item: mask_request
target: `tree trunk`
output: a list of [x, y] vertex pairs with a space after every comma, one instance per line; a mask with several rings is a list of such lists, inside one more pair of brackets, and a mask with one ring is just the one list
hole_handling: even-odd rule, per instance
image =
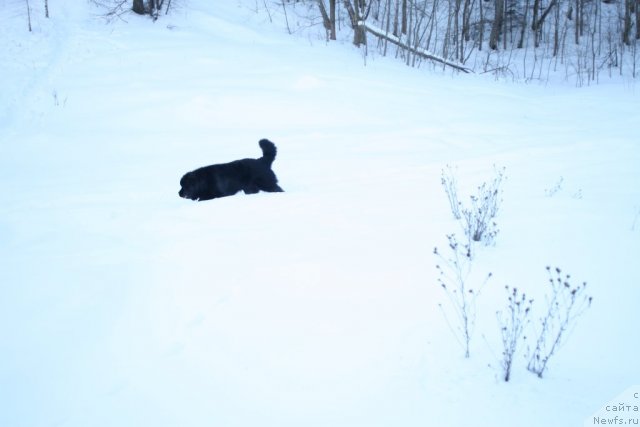
[[[406, 40], [406, 44], [411, 47], [415, 42], [415, 34], [413, 34], [414, 23], [413, 22], [413, 15], [412, 11], [409, 11], [408, 16], [408, 24], [406, 34], [407, 35]], [[406, 64], [411, 66], [411, 54], [410, 56], [411, 51], [410, 50], [406, 56]], [[415, 54], [413, 59], [415, 63]]]
[[557, 57], [560, 51], [560, 7], [557, 7], [555, 13], [554, 36], [554, 44], [553, 57]]
[[520, 37], [517, 46], [518, 49], [522, 49], [524, 45], [524, 41], [527, 24], [529, 6], [530, 0], [526, 0], [523, 21], [521, 27]]
[[460, 16], [459, 18], [461, 8], [461, 4], [462, 0], [455, 0], [455, 3], [453, 15], [453, 38], [455, 41], [455, 50], [456, 48], [455, 57], [457, 61], [461, 56], [461, 45], [462, 40], [460, 28]]
[[133, 0], [132, 11], [137, 14], [144, 15], [145, 13], [144, 1], [142, 0]]
[[[390, 26], [391, 10], [390, 0], [386, 0], [386, 13], [387, 11], [386, 18], [386, 30], [387, 34], [388, 34], [390, 30]], [[384, 43], [383, 56], [387, 56], [387, 41], [389, 41], [385, 39]]]
[[431, 14], [429, 18], [429, 25], [428, 23], [429, 29], [429, 33], [427, 37], [426, 46], [426, 50], [430, 50], [431, 48], [431, 42], [434, 30], [436, 23], [436, 12], [438, 5], [438, 0], [433, 0], [432, 9]]
[[537, 25], [540, 6], [540, 1], [542, 0], [534, 0], [532, 14], [533, 12], [532, 18], [531, 30], [535, 32], [538, 28]]
[[479, 8], [480, 28], [479, 35], [478, 50], [482, 50], [482, 48], [484, 40], [484, 18], [483, 1], [485, 0], [480, 0], [479, 2], [478, 0]]
[[579, 44], [580, 40], [582, 21], [582, 7], [581, 0], [575, 0], [575, 44]]
[[328, 38], [331, 39], [331, 20], [326, 10], [326, 8], [323, 0], [317, 0], [317, 2], [323, 22], [324, 27], [327, 32]]
[[28, 21], [28, 28], [29, 32], [32, 32], [31, 18], [30, 13], [30, 7], [29, 2], [30, 1], [26, 0], [27, 11]]
[[148, 0], [148, 5], [149, 13], [151, 17], [154, 21], [158, 19], [159, 13], [160, 7], [161, 9], [161, 4], [160, 0]]
[[393, 34], [394, 36], [399, 37], [400, 35], [399, 29], [398, 27], [399, 23], [398, 19], [399, 13], [399, 2], [395, 1], [395, 11], [394, 15]]
[[498, 42], [501, 31], [503, 24], [504, 14], [505, 0], [495, 0], [495, 15], [494, 20], [491, 31], [489, 45], [492, 50], [496, 50], [498, 47]]
[[534, 30], [539, 29], [541, 28], [543, 23], [547, 16], [555, 5], [557, 4], [557, 0], [552, 0], [547, 7], [543, 12], [538, 20], [533, 23], [534, 29], [533, 27]]
[[336, 40], [336, 0], [329, 0], [329, 13], [327, 14], [326, 8], [323, 0], [317, 0], [320, 11], [323, 21], [323, 27], [327, 30], [328, 38], [331, 40]]
[[330, 37], [331, 40], [336, 40], [336, 0], [329, 0], [330, 8], [330, 14], [329, 16], [331, 24]]
[[632, 17], [633, 0], [624, 0], [624, 7], [625, 13], [624, 11], [623, 30], [623, 43], [627, 45], [631, 45], [631, 36], [632, 22], [631, 15]]
[[464, 39], [467, 43], [471, 39], [470, 32], [471, 10], [471, 4], [470, 0], [464, 0], [463, 15], [463, 26], [462, 31]]
[[407, 34], [407, 0], [402, 0], [402, 26], [401, 30], [402, 34]]
[[640, 0], [636, 0], [635, 8], [636, 20], [636, 39], [640, 39]]
[[363, 29], [400, 47], [410, 52], [423, 58], [435, 61], [451, 67], [466, 73], [472, 73], [471, 69], [467, 68], [462, 65], [434, 55], [420, 48], [414, 47], [402, 42], [398, 37], [391, 36], [383, 31], [364, 24]]
[[360, 46], [366, 44], [366, 31], [362, 22], [362, 18], [360, 12], [359, 1], [355, 0], [352, 6], [351, 0], [344, 0], [345, 8], [346, 6], [350, 19], [352, 28], [354, 32], [353, 44], [359, 47]]
[[531, 27], [534, 34], [534, 46], [539, 48], [540, 36], [542, 30], [542, 26], [546, 18], [553, 8], [557, 3], [557, 0], [552, 0], [539, 17], [540, 0], [534, 0], [533, 17]]

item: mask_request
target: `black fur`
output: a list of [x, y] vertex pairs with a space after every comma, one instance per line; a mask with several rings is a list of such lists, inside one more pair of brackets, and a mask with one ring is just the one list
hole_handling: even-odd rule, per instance
[[277, 184], [277, 178], [271, 168], [276, 155], [276, 147], [272, 142], [264, 138], [258, 142], [264, 155], [257, 159], [241, 159], [229, 163], [219, 164], [203, 167], [187, 173], [180, 180], [181, 189], [178, 193], [180, 197], [200, 201], [233, 195], [241, 190], [246, 194], [253, 194], [261, 190], [268, 192], [284, 192]]

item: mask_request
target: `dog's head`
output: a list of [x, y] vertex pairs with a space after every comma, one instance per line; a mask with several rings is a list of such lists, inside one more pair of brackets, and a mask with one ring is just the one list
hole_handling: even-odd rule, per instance
[[194, 172], [188, 172], [181, 178], [180, 182], [181, 188], [179, 192], [179, 196], [183, 198], [194, 200], [198, 200], [200, 197], [199, 192], [200, 194], [202, 184], [200, 180], [196, 177]]

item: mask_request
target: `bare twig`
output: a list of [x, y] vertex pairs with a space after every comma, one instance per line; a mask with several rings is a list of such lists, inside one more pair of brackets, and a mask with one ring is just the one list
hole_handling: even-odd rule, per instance
[[548, 298], [548, 305], [546, 314], [540, 319], [541, 327], [535, 347], [532, 352], [528, 365], [528, 370], [542, 378], [550, 359], [557, 351], [563, 342], [566, 333], [574, 324], [578, 317], [584, 313], [591, 305], [592, 297], [585, 294], [586, 282], [574, 287], [570, 284], [571, 276], [562, 274], [562, 269], [546, 267], [549, 277], [549, 283], [551, 287], [551, 294]]
[[491, 272], [479, 286], [474, 286], [468, 282], [471, 269], [471, 259], [470, 248], [466, 245], [461, 246], [457, 241], [454, 235], [448, 235], [449, 256], [444, 256], [435, 247], [433, 253], [443, 262], [435, 267], [439, 272], [438, 283], [445, 292], [449, 302], [449, 306], [453, 313], [457, 327], [452, 325], [443, 307], [441, 307], [447, 321], [456, 338], [463, 348], [465, 357], [470, 357], [470, 342], [474, 332], [476, 315], [476, 300], [491, 276]]
[[510, 380], [514, 357], [519, 343], [521, 339], [527, 339], [523, 335], [525, 328], [529, 321], [528, 316], [531, 310], [533, 300], [527, 300], [525, 293], [519, 292], [517, 288], [511, 288], [505, 287], [508, 297], [508, 303], [506, 313], [501, 312], [497, 312], [497, 316], [500, 328], [503, 346], [502, 359], [503, 376], [505, 383]]

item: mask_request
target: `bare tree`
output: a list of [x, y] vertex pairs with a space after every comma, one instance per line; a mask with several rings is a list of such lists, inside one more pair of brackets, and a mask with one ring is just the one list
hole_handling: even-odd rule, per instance
[[636, 39], [639, 40], [640, 38], [640, 0], [636, 0], [635, 8], [636, 26]]
[[352, 28], [354, 32], [353, 40], [353, 44], [357, 46], [366, 45], [366, 31], [363, 22], [366, 16], [361, 13], [361, 9], [360, 0], [354, 0], [353, 2], [350, 0], [344, 0], [344, 4], [348, 12]]
[[[295, 3], [306, 2], [318, 11], [329, 39], [334, 39], [337, 26], [341, 19], [346, 19], [353, 34], [353, 43], [358, 46], [365, 44], [367, 32], [375, 36], [378, 48], [383, 55], [390, 53], [411, 66], [418, 66], [432, 60], [447, 65], [461, 65], [461, 71], [480, 70], [520, 79], [543, 79], [544, 75], [559, 71], [557, 67], [566, 67], [566, 79], [575, 79], [578, 85], [597, 80], [597, 73], [618, 69], [621, 75], [627, 71], [635, 77], [640, 58], [635, 56], [640, 38], [640, 0], [342, 0], [342, 4], [335, 0], [296, 0]], [[479, 57], [478, 52], [487, 46], [491, 48], [484, 61]], [[473, 65], [468, 68], [464, 66], [471, 58]], [[146, 4], [150, 0], [135, 0]], [[572, 41], [577, 47], [568, 46]], [[522, 62], [516, 65], [515, 59]]]
[[336, 0], [329, 0], [329, 12], [328, 14], [324, 4], [324, 0], [317, 0], [318, 5], [323, 21], [324, 28], [327, 30], [329, 40], [336, 40]]
[[582, 31], [582, 13], [583, 15], [582, 6], [582, 0], [575, 0], [575, 19], [574, 17], [575, 23], [575, 45], [580, 44], [580, 38]]
[[402, 34], [407, 34], [407, 0], [402, 0], [402, 23], [401, 30]]
[[479, 32], [478, 49], [481, 50], [482, 48], [483, 43], [484, 39], [484, 15], [483, 4], [483, 0], [479, 0], [478, 2], [480, 26], [479, 27]]
[[498, 43], [499, 37], [502, 31], [504, 16], [505, 0], [495, 0], [495, 10], [494, 21], [492, 25], [489, 43], [490, 49], [494, 50], [498, 49]]
[[624, 44], [628, 46], [631, 45], [632, 16], [632, 12], [635, 5], [635, 0], [624, 0], [624, 15], [623, 26], [622, 39]]
[[[530, 0], [526, 0], [524, 16], [522, 21], [521, 28], [520, 37], [517, 46], [518, 49], [522, 49], [524, 45], [524, 42], [527, 24], [528, 15]], [[537, 2], [540, 0], [535, 0], [533, 1]]]
[[31, 17], [30, 9], [29, 0], [26, 0], [27, 13], [28, 21], [28, 28], [29, 32], [32, 32]]

